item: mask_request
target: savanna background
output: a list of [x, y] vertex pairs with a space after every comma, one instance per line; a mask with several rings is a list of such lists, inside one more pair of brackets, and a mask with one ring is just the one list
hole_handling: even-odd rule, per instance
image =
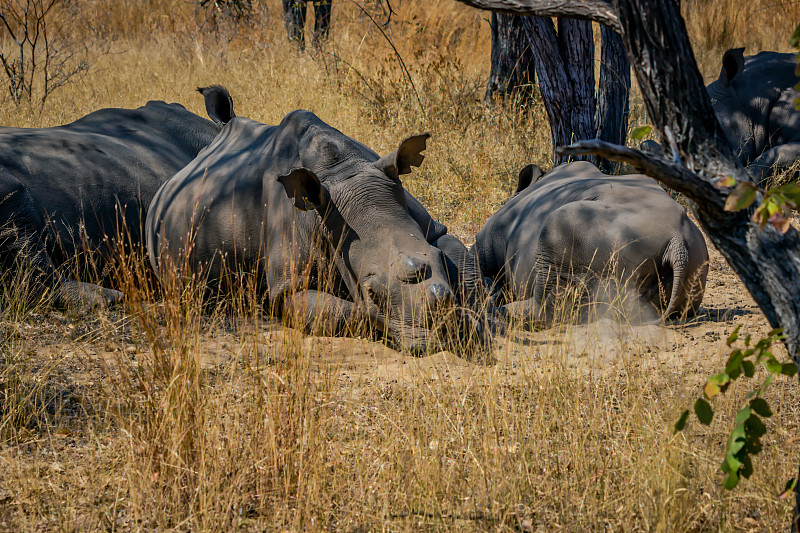
[[[47, 303], [27, 304], [28, 282], [23, 263], [0, 274], [0, 531], [160, 530], [368, 531], [379, 530], [608, 531], [772, 531], [789, 527], [793, 498], [778, 497], [797, 469], [799, 392], [795, 379], [777, 380], [767, 395], [774, 412], [753, 476], [731, 493], [722, 489], [719, 467], [734, 412], [745, 400], [748, 384], [737, 384], [715, 402], [719, 413], [708, 428], [692, 421], [684, 433], [672, 435], [674, 420], [699, 394], [706, 378], [722, 368], [727, 356], [725, 338], [737, 324], [757, 337], [770, 328], [720, 255], [713, 251], [705, 300], [699, 316], [667, 326], [630, 326], [622, 315], [585, 326], [564, 326], [538, 331], [513, 330], [498, 340], [491, 358], [444, 352], [413, 358], [370, 338], [309, 337], [263, 315], [250, 288], [242, 287], [224, 305], [204, 306], [198, 286], [176, 284], [154, 289], [138, 256], [122, 255], [112, 276], [127, 295], [124, 308], [84, 315], [56, 310]], [[509, 102], [483, 102], [490, 57], [489, 15], [449, 0], [394, 1], [390, 25], [385, 3], [336, 0], [329, 43], [301, 52], [287, 41], [279, 1], [254, 1], [251, 20], [240, 22], [190, 0], [69, 0], [53, 9], [52, 20], [89, 52], [89, 70], [49, 95], [43, 105], [35, 87], [31, 102], [0, 99], [0, 124], [36, 128], [67, 123], [101, 107], [137, 107], [152, 99], [178, 102], [205, 116], [197, 86], [220, 83], [230, 89], [237, 114], [273, 124], [294, 108], [307, 108], [338, 129], [385, 154], [410, 134], [431, 131], [426, 160], [403, 184], [469, 245], [475, 232], [514, 190], [518, 170], [528, 162], [551, 168], [549, 123], [538, 97], [523, 110]], [[786, 0], [684, 0], [683, 11], [701, 70], [711, 82], [727, 47], [788, 51], [788, 38], [800, 18], [800, 4]], [[633, 88], [631, 126], [647, 123], [640, 97]]]

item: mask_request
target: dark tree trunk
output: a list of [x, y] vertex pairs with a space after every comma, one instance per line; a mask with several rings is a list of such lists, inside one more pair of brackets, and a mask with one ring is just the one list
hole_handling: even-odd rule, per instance
[[[527, 42], [531, 46], [544, 105], [550, 122], [553, 148], [596, 137], [611, 142], [624, 144], [626, 138], [629, 109], [628, 98], [630, 86], [630, 66], [619, 35], [605, 27], [601, 27], [601, 64], [598, 96], [596, 100], [594, 89], [594, 44], [591, 23], [584, 20], [558, 19], [558, 32], [550, 19], [535, 17], [521, 18]], [[617, 166], [610, 161], [591, 155], [577, 157], [596, 163], [601, 169], [610, 172]], [[566, 160], [553, 152], [553, 164], [559, 164]]]
[[518, 96], [522, 105], [530, 100], [535, 79], [535, 72], [533, 60], [533, 54], [525, 35], [521, 17], [493, 12], [490, 20], [491, 34], [491, 70], [484, 99], [489, 103], [494, 97]]
[[[631, 81], [630, 72], [630, 64], [620, 35], [606, 26], [601, 26], [601, 60], [598, 93], [598, 105], [596, 118], [597, 132], [597, 139], [624, 146], [626, 140], [629, 115], [629, 94]], [[605, 159], [601, 159], [600, 166], [603, 171], [611, 173], [616, 169], [617, 164]]]
[[328, 40], [333, 0], [314, 0], [315, 18], [315, 23], [313, 35], [314, 44], [318, 44], [324, 40]]
[[[284, 13], [284, 20], [289, 40], [297, 44], [301, 50], [305, 48], [305, 38], [304, 33], [307, 11], [307, 0], [282, 0], [282, 4]], [[332, 0], [313, 0], [315, 22], [313, 36], [313, 41], [316, 44], [328, 37], [331, 17], [332, 5]]]
[[[595, 137], [594, 117], [595, 113], [594, 80], [593, 73], [594, 49], [591, 22], [571, 19], [558, 19], [558, 33], [552, 20], [539, 17], [524, 17], [522, 21], [527, 39], [533, 50], [535, 67], [543, 100], [551, 126], [554, 165], [565, 161], [554, 153], [556, 147], [570, 144], [578, 140], [591, 139]], [[596, 155], [578, 157], [596, 163]]]

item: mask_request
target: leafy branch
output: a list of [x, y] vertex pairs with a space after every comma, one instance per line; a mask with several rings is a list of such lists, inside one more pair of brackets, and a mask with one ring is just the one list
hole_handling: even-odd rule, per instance
[[[748, 403], [737, 412], [735, 426], [728, 437], [725, 458], [721, 465], [721, 470], [727, 475], [722, 485], [730, 491], [737, 486], [741, 477], [749, 478], [753, 471], [751, 456], [759, 453], [762, 448], [760, 439], [767, 431], [762, 419], [772, 417], [772, 411], [767, 401], [762, 396], [777, 375], [794, 376], [798, 370], [793, 362], [783, 363], [779, 362], [771, 350], [773, 344], [784, 338], [781, 329], [775, 329], [751, 346], [752, 337], [748, 334], [744, 340], [744, 346], [731, 351], [724, 370], [708, 379], [703, 389], [703, 396], [697, 399], [694, 405], [694, 413], [702, 424], [709, 425], [713, 419], [714, 411], [709, 401], [727, 390], [731, 383], [743, 376], [753, 379], [757, 365], [761, 365], [769, 373], [761, 385], [747, 394]], [[690, 415], [689, 409], [683, 411], [674, 427], [676, 433], [684, 429]], [[731, 347], [739, 338], [740, 326], [737, 326], [727, 339], [727, 346]], [[793, 490], [797, 481], [791, 479], [785, 490]]]
[[727, 176], [716, 181], [716, 186], [733, 189], [728, 196], [725, 203], [724, 210], [730, 212], [750, 208], [760, 195], [762, 200], [755, 209], [751, 219], [762, 228], [769, 224], [782, 233], [786, 233], [791, 226], [789, 216], [792, 210], [800, 209], [800, 186], [796, 183], [787, 183], [778, 187], [767, 189], [762, 188], [750, 182], [737, 182], [734, 178]]

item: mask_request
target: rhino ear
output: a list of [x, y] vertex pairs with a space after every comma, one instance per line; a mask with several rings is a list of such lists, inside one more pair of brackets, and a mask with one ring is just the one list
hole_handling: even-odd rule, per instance
[[660, 156], [664, 157], [664, 150], [661, 144], [653, 140], [649, 139], [648, 140], [642, 141], [639, 146], [639, 150], [651, 154]]
[[206, 109], [210, 118], [215, 121], [224, 125], [236, 116], [233, 109], [233, 103], [232, 98], [228, 92], [223, 86], [198, 87], [196, 90], [204, 96]]
[[292, 199], [296, 208], [302, 211], [308, 211], [316, 208], [320, 208], [326, 203], [328, 196], [327, 191], [313, 172], [305, 168], [295, 168], [289, 174], [278, 176], [278, 181], [284, 186], [287, 196]]
[[391, 177], [398, 179], [400, 175], [411, 173], [411, 166], [418, 167], [422, 164], [424, 157], [422, 153], [426, 148], [426, 142], [430, 135], [429, 133], [419, 135], [411, 136], [402, 141], [397, 150], [384, 156], [374, 163], [377, 168]]
[[740, 74], [744, 67], [744, 55], [743, 57], [744, 48], [736, 48], [734, 49], [730, 49], [723, 55], [721, 72], [718, 80], [722, 86], [727, 87], [736, 75]]
[[520, 171], [518, 179], [518, 185], [514, 193], [515, 196], [544, 174], [542, 171], [536, 164], [529, 164]]

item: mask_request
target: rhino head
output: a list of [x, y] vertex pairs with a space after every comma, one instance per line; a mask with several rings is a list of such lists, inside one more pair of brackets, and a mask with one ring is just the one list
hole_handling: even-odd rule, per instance
[[744, 48], [737, 48], [726, 51], [723, 56], [719, 78], [707, 86], [707, 88], [716, 117], [733, 147], [739, 151], [738, 155], [742, 163], [746, 165], [753, 161], [766, 146], [768, 133], [765, 125], [771, 105], [766, 96], [763, 86], [759, 83], [754, 84], [752, 79], [742, 74], [745, 68]]
[[456, 303], [448, 281], [445, 261], [441, 251], [428, 243], [422, 229], [409, 214], [405, 192], [398, 176], [412, 172], [410, 168], [421, 164], [428, 134], [411, 137], [403, 141], [397, 150], [375, 161], [359, 157], [339, 159], [334, 173], [322, 171], [320, 176], [309, 168], [297, 168], [278, 178], [299, 210], [316, 210], [324, 237], [329, 246], [329, 253], [353, 300], [361, 306], [375, 326], [384, 331], [405, 349], [418, 353], [429, 349], [439, 324]]

